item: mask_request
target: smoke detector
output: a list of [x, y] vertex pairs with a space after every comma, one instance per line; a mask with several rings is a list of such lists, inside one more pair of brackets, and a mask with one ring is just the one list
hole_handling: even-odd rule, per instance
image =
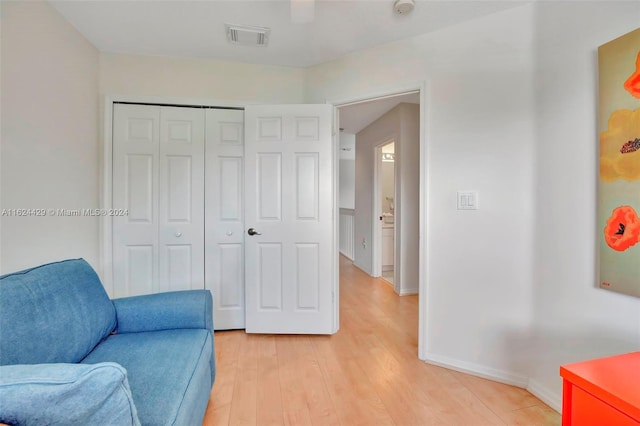
[[415, 1], [413, 0], [395, 0], [393, 6], [396, 13], [402, 15], [406, 15], [412, 12], [415, 6]]
[[265, 27], [260, 27], [241, 25], [225, 24], [225, 29], [228, 41], [233, 44], [238, 44], [258, 46], [266, 46], [268, 43], [270, 29]]

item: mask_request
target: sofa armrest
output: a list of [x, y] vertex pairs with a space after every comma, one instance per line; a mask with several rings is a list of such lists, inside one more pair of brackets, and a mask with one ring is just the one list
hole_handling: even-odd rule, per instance
[[183, 291], [168, 292], [114, 299], [113, 301], [116, 311], [118, 333], [131, 333], [185, 328], [190, 329], [209, 329], [213, 334], [212, 297], [209, 290], [187, 290]]
[[0, 423], [19, 425], [34, 425], [38, 424], [57, 425], [103, 425], [110, 424], [140, 426], [136, 408], [131, 393], [125, 368], [115, 363], [108, 362], [95, 364], [51, 364], [9, 365], [0, 367]]

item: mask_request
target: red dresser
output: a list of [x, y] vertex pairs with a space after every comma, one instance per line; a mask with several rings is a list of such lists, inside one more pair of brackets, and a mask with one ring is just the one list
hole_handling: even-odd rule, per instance
[[640, 426], [640, 352], [626, 354], [566, 365], [560, 367], [560, 374], [563, 378], [563, 403], [562, 426]]

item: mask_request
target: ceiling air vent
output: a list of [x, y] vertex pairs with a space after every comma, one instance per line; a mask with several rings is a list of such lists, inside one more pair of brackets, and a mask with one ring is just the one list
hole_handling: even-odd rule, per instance
[[238, 25], [225, 24], [225, 28], [228, 41], [233, 44], [238, 44], [260, 46], [267, 46], [270, 30], [270, 28]]

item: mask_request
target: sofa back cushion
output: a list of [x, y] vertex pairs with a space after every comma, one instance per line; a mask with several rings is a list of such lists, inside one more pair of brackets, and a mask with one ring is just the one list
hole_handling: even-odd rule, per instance
[[73, 363], [81, 361], [94, 347], [114, 330], [116, 325], [115, 309], [95, 272], [87, 262], [82, 259], [75, 259], [40, 266], [0, 277], [0, 365], [54, 363]]

